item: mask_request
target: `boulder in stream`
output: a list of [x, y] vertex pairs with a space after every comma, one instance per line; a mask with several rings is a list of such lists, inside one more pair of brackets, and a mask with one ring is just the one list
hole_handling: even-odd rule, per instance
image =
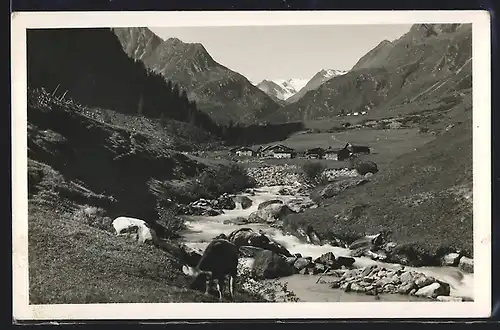
[[259, 279], [270, 279], [288, 276], [295, 273], [293, 266], [287, 263], [285, 258], [276, 253], [268, 250], [260, 251], [256, 254], [252, 269], [252, 274], [254, 278]]
[[290, 214], [294, 213], [287, 205], [281, 204], [272, 204], [263, 208], [251, 213], [248, 219], [249, 223], [272, 223], [282, 219], [286, 216]]
[[263, 233], [257, 232], [250, 228], [241, 228], [234, 231], [228, 235], [228, 240], [230, 241], [239, 247], [242, 246], [252, 246], [271, 251], [288, 257], [293, 256], [285, 247], [278, 243], [273, 241], [267, 236]]
[[441, 265], [444, 266], [454, 266], [454, 267], [458, 266], [461, 256], [459, 253], [448, 253], [441, 258]]
[[249, 197], [241, 195], [242, 196], [235, 196], [233, 199], [235, 203], [239, 203], [241, 205], [242, 209], [246, 209], [252, 206], [253, 204], [253, 202]]
[[464, 256], [460, 258], [458, 265], [459, 269], [465, 272], [469, 273], [473, 273], [474, 271], [474, 266], [473, 259]]
[[213, 207], [217, 209], [221, 209], [232, 210], [236, 208], [236, 206], [235, 202], [231, 196], [229, 194], [225, 193], [218, 197], [213, 203]]
[[277, 199], [273, 199], [262, 202], [258, 206], [258, 210], [260, 210], [270, 205], [275, 204], [283, 204], [285, 203], [281, 200]]

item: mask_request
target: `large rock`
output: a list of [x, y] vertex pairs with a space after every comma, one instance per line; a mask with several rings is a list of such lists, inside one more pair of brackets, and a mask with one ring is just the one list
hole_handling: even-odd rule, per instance
[[235, 244], [237, 247], [244, 246], [252, 246], [271, 251], [289, 257], [293, 255], [284, 247], [280, 244], [273, 241], [263, 233], [257, 232], [250, 228], [241, 228], [234, 231], [228, 235], [228, 240]]
[[232, 210], [236, 208], [236, 206], [235, 202], [232, 197], [228, 194], [227, 193], [220, 196], [215, 201], [214, 200], [213, 207], [217, 209], [221, 209]]
[[330, 183], [320, 190], [317, 194], [320, 198], [331, 198], [350, 188], [357, 186], [362, 185], [370, 181], [365, 178], [351, 177], [353, 178], [348, 178], [340, 180]]
[[461, 255], [458, 253], [451, 253], [444, 255], [441, 259], [441, 265], [444, 266], [454, 266], [454, 267], [458, 266]]
[[270, 279], [288, 276], [295, 273], [293, 266], [288, 264], [285, 258], [276, 253], [272, 251], [267, 250], [263, 250], [256, 254], [252, 269], [252, 274], [254, 278], [259, 279]]
[[338, 256], [336, 259], [336, 263], [341, 267], [344, 266], [348, 268], [353, 266], [355, 259], [351, 257]]
[[310, 259], [302, 258], [297, 258], [293, 264], [294, 268], [299, 272], [304, 268], [308, 267], [311, 263], [311, 261]]
[[474, 268], [473, 259], [466, 257], [461, 257], [458, 264], [459, 269], [463, 271], [464, 272], [470, 273], [474, 273]]
[[367, 175], [365, 174], [370, 173], [374, 174], [378, 172], [379, 171], [378, 168], [377, 164], [371, 161], [362, 161], [361, 163], [357, 164], [355, 168], [360, 175]]
[[308, 225], [306, 229], [300, 227], [296, 229], [294, 235], [300, 238], [308, 243], [316, 245], [322, 245], [322, 242], [318, 235], [312, 226]]
[[276, 199], [272, 199], [263, 202], [258, 205], [258, 210], [260, 210], [270, 205], [275, 204], [283, 204], [285, 203], [281, 200]]
[[282, 219], [286, 216], [290, 214], [294, 213], [289, 207], [283, 204], [271, 204], [261, 209], [251, 213], [248, 219], [249, 223], [272, 223]]
[[308, 197], [299, 197], [291, 200], [286, 203], [287, 206], [293, 211], [297, 213], [299, 213], [305, 210], [306, 209], [310, 208], [315, 205], [317, 205]]
[[253, 202], [252, 201], [249, 197], [245, 196], [235, 196], [233, 199], [235, 203], [240, 204], [242, 209], [246, 209], [252, 206]]
[[328, 252], [326, 253], [325, 253], [316, 259], [314, 262], [317, 263], [325, 265], [331, 268], [336, 268], [337, 265], [335, 256], [332, 252]]
[[439, 296], [449, 296], [450, 292], [450, 288], [449, 284], [445, 283], [435, 282], [431, 284], [421, 288], [415, 292], [415, 295], [418, 296], [433, 298], [437, 298]]

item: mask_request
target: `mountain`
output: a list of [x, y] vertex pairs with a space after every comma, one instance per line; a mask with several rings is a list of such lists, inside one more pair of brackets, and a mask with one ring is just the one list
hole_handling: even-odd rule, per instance
[[470, 93], [472, 85], [472, 24], [415, 24], [410, 28], [409, 32], [391, 43], [383, 42], [365, 55], [358, 62], [348, 73], [330, 79], [314, 90], [309, 91], [298, 101], [280, 109], [265, 120], [277, 122], [331, 118], [344, 113], [367, 111], [382, 115], [393, 114], [403, 111], [424, 111], [432, 104], [446, 108], [461, 102], [464, 93]]
[[[218, 135], [219, 129], [205, 112], [199, 111], [193, 103], [189, 102], [186, 95], [180, 95], [173, 85], [158, 74], [153, 73], [145, 67], [142, 62], [136, 61], [125, 54], [117, 37], [109, 28], [94, 28], [92, 29], [42, 29], [30, 30], [27, 36], [27, 44], [28, 86], [32, 88], [41, 88], [54, 93], [58, 97], [63, 97], [85, 105], [90, 111], [96, 108], [115, 111], [135, 119], [128, 120], [132, 125], [144, 118], [181, 121]], [[96, 49], [100, 50], [96, 56]]]
[[263, 81], [256, 85], [256, 87], [257, 87], [272, 98], [276, 103], [282, 106], [286, 105], [287, 104], [285, 94], [287, 93], [283, 87], [279, 85], [275, 82], [270, 80], [263, 80]]
[[287, 100], [288, 103], [292, 103], [297, 101], [309, 91], [318, 88], [322, 84], [332, 78], [341, 75], [345, 74], [348, 72], [343, 70], [323, 69], [317, 73], [297, 92], [289, 98]]
[[242, 75], [229, 69], [215, 61], [201, 43], [185, 43], [175, 37], [163, 40], [147, 28], [143, 27], [134, 27], [132, 28], [113, 28], [114, 32], [120, 41], [125, 52], [131, 57], [144, 63], [146, 67], [180, 85], [181, 89], [186, 90], [190, 100], [195, 101], [199, 109], [207, 113], [215, 120], [220, 123], [226, 123], [230, 121], [248, 124], [259, 122], [263, 118], [275, 111], [280, 107], [272, 98], [255, 86]]

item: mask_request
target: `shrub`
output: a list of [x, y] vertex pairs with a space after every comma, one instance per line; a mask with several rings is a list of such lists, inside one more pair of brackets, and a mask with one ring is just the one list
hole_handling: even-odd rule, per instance
[[237, 164], [230, 164], [232, 165], [221, 166], [213, 168], [206, 168], [199, 176], [195, 178], [195, 183], [194, 188], [200, 190], [199, 192], [206, 195], [199, 197], [211, 198], [215, 198], [224, 193], [235, 193], [244, 189], [255, 186], [255, 181], [247, 175], [246, 170], [241, 166]]
[[303, 172], [306, 180], [310, 183], [314, 184], [318, 184], [324, 181], [325, 179], [323, 172], [325, 168], [325, 166], [318, 162], [307, 162], [303, 164], [302, 169]]

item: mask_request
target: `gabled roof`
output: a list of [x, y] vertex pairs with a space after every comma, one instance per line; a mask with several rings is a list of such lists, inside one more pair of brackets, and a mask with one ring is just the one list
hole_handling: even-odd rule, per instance
[[293, 149], [284, 145], [280, 144], [276, 144], [274, 145], [270, 145], [265, 147], [261, 149], [261, 151], [265, 151], [275, 149], [280, 149], [290, 151], [294, 151]]

